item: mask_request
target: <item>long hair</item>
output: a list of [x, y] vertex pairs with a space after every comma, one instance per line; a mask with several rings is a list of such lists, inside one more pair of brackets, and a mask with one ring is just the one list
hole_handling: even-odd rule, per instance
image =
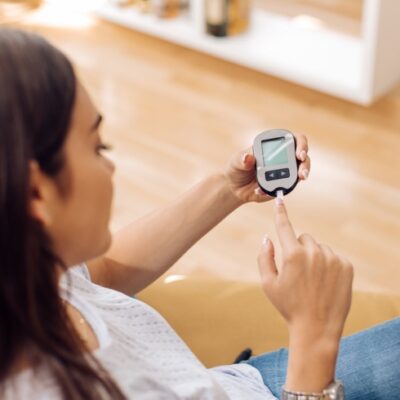
[[90, 400], [107, 398], [125, 399], [124, 395], [107, 372], [84, 345], [69, 318], [59, 295], [57, 267], [67, 268], [53, 251], [51, 240], [39, 222], [31, 218], [28, 207], [30, 194], [29, 167], [30, 160], [36, 160], [43, 172], [56, 181], [64, 165], [63, 146], [65, 142], [75, 101], [77, 81], [72, 65], [62, 53], [39, 36], [18, 30], [1, 28], [0, 33], [0, 385], [5, 382], [17, 358], [24, 349], [29, 349], [33, 359], [50, 370], [64, 399], [81, 399]]

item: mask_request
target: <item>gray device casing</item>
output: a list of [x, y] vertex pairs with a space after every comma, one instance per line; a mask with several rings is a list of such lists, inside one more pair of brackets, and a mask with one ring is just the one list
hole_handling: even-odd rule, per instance
[[[253, 148], [253, 152], [256, 159], [256, 175], [259, 186], [264, 192], [271, 196], [276, 197], [278, 191], [282, 191], [284, 195], [288, 194], [294, 189], [298, 182], [298, 167], [299, 163], [296, 157], [296, 141], [294, 136], [290, 131], [283, 129], [271, 129], [258, 134], [254, 140]], [[269, 166], [264, 165], [262, 149], [262, 142], [280, 138], [284, 138], [292, 142], [287, 145], [287, 151], [288, 163]], [[266, 174], [268, 172], [278, 170], [287, 169], [288, 168], [291, 176], [282, 179], [266, 180]]]

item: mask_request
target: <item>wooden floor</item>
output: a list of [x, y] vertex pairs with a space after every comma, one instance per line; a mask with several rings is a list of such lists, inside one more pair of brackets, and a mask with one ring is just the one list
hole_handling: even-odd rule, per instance
[[[309, 180], [297, 188], [286, 200], [297, 233], [308, 232], [351, 259], [356, 269], [356, 289], [400, 292], [400, 87], [368, 109], [354, 105], [202, 54], [106, 23], [82, 17], [74, 20], [73, 26], [55, 27], [56, 22], [45, 18], [27, 19], [19, 25], [44, 35], [67, 53], [74, 62], [81, 78], [105, 116], [104, 135], [115, 147], [112, 157], [117, 164], [115, 210], [111, 227], [116, 229], [156, 207], [161, 207], [210, 172], [222, 167], [232, 153], [251, 145], [253, 136], [265, 129], [279, 127], [300, 131], [308, 135], [313, 166]], [[235, 212], [205, 237], [180, 260], [169, 273], [205, 275], [209, 273], [229, 278], [256, 281], [258, 277], [256, 259], [262, 236], [267, 233], [276, 240], [272, 221], [271, 204], [249, 204]]]

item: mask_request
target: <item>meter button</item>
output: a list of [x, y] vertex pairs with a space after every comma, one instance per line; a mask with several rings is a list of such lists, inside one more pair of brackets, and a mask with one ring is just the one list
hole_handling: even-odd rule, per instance
[[265, 174], [265, 179], [268, 181], [279, 179], [280, 179], [279, 173], [278, 175], [279, 170], [273, 170], [271, 171], [267, 171]]
[[288, 168], [284, 168], [286, 169], [281, 169], [276, 171], [277, 174], [279, 179], [289, 178], [290, 176], [290, 172]]

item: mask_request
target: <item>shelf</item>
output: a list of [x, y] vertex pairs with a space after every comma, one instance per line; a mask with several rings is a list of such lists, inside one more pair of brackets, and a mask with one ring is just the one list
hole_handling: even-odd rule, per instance
[[233, 37], [215, 38], [204, 33], [192, 13], [172, 20], [162, 20], [153, 15], [143, 14], [132, 8], [120, 8], [109, 3], [105, 3], [95, 11], [96, 15], [111, 22], [182, 45], [214, 56], [247, 67], [323, 92], [358, 103], [364, 103], [361, 87], [362, 81], [363, 42], [360, 38], [330, 30], [322, 26], [310, 26], [307, 17], [289, 17], [257, 9], [252, 12], [250, 28], [246, 33]]

